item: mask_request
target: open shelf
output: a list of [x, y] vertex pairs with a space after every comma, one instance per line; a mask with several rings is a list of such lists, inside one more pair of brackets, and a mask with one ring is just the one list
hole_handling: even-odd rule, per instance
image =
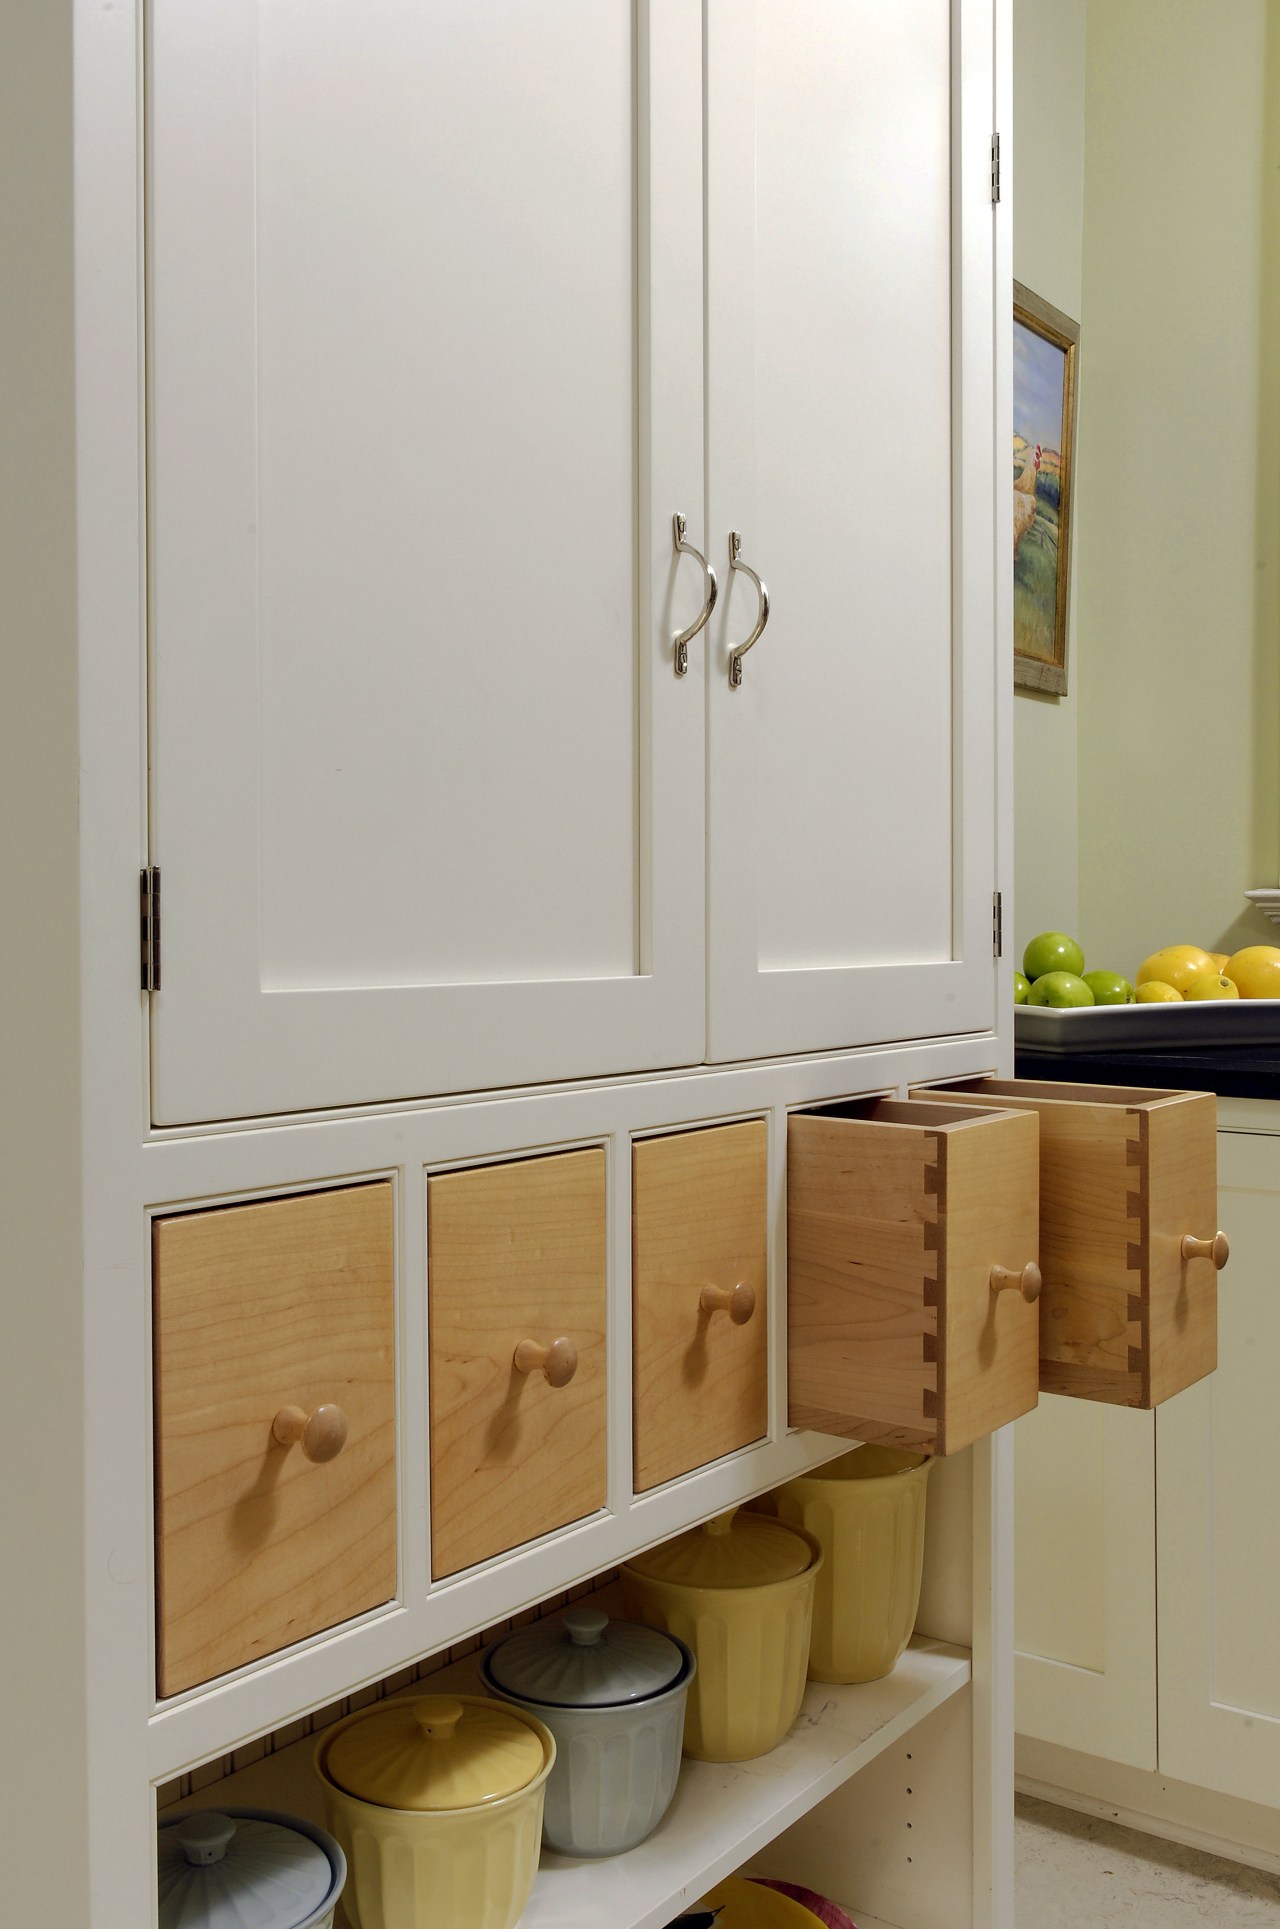
[[[597, 1861], [574, 1860], [546, 1853], [519, 1929], [659, 1929], [716, 1882], [745, 1865], [756, 1852], [970, 1682], [969, 1652], [928, 1639], [914, 1641], [891, 1676], [853, 1688], [809, 1683], [799, 1717], [785, 1740], [768, 1755], [741, 1764], [684, 1763], [675, 1799], [660, 1826], [646, 1842], [623, 1856]], [[323, 1797], [312, 1767], [313, 1738], [265, 1758], [193, 1796], [188, 1806], [251, 1805], [273, 1807], [323, 1823]], [[443, 1670], [412, 1692], [479, 1692], [474, 1656]], [[877, 1925], [854, 1914], [860, 1929], [880, 1929]]]

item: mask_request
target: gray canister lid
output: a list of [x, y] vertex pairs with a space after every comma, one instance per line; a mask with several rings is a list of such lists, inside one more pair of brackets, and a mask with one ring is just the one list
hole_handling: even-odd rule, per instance
[[211, 1811], [181, 1816], [159, 1829], [159, 1929], [297, 1929], [311, 1920], [333, 1892], [335, 1871], [323, 1847], [307, 1835], [280, 1822], [237, 1817]]
[[487, 1671], [497, 1687], [524, 1700], [565, 1707], [608, 1706], [635, 1702], [663, 1691], [674, 1683], [684, 1666], [684, 1655], [674, 1641], [656, 1629], [611, 1619], [598, 1608], [578, 1607], [553, 1620], [515, 1632], [498, 1643], [487, 1655]]

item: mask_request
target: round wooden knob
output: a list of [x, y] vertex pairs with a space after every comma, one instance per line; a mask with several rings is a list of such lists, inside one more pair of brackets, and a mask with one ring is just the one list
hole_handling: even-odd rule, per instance
[[1028, 1304], [1037, 1302], [1042, 1288], [1042, 1276], [1039, 1267], [1033, 1262], [1028, 1262], [1019, 1272], [997, 1265], [992, 1268], [990, 1279], [990, 1289], [993, 1294], [1005, 1290], [1018, 1290]]
[[577, 1348], [571, 1340], [562, 1336], [546, 1347], [531, 1339], [523, 1339], [517, 1346], [513, 1357], [516, 1370], [525, 1374], [541, 1369], [548, 1383], [553, 1387], [562, 1387], [572, 1380], [578, 1365]]
[[732, 1323], [742, 1326], [752, 1318], [756, 1307], [756, 1297], [754, 1289], [748, 1283], [740, 1282], [731, 1289], [712, 1285], [704, 1286], [700, 1296], [700, 1307], [703, 1312], [710, 1314], [723, 1310], [728, 1312]]
[[305, 1457], [314, 1462], [321, 1463], [334, 1459], [342, 1450], [348, 1437], [348, 1421], [342, 1409], [335, 1404], [327, 1403], [318, 1407], [309, 1415], [297, 1405], [281, 1408], [274, 1419], [272, 1431], [275, 1440], [286, 1447], [300, 1441]]
[[1183, 1259], [1210, 1258], [1215, 1270], [1221, 1271], [1229, 1260], [1229, 1240], [1223, 1231], [1218, 1230], [1212, 1238], [1200, 1238], [1191, 1234], [1184, 1235], [1181, 1241], [1181, 1255]]

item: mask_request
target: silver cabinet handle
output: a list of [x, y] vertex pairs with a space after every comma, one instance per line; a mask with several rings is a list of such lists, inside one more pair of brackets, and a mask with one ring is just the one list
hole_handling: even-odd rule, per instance
[[729, 683], [732, 688], [740, 687], [743, 680], [742, 659], [761, 637], [769, 620], [770, 606], [767, 588], [756, 571], [740, 559], [741, 538], [738, 532], [731, 532], [729, 540], [730, 571], [742, 571], [754, 584], [758, 594], [759, 603], [758, 618], [755, 626], [745, 641], [729, 650]]
[[704, 571], [707, 589], [706, 598], [701, 612], [693, 623], [674, 637], [674, 668], [676, 677], [683, 677], [688, 671], [688, 644], [707, 623], [716, 605], [718, 586], [714, 571], [705, 558], [686, 538], [686, 517], [678, 512], [673, 515], [673, 538], [674, 550], [677, 557], [683, 553], [693, 556]]

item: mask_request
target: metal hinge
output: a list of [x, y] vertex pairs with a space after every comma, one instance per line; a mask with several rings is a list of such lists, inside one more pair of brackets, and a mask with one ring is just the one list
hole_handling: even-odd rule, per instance
[[993, 895], [993, 923], [992, 928], [993, 954], [998, 960], [1003, 954], [1003, 921], [1002, 892], [996, 891]]
[[991, 142], [991, 199], [994, 205], [1001, 201], [1001, 138], [999, 133], [994, 133]]
[[148, 867], [140, 872], [140, 948], [141, 990], [148, 992], [160, 990], [161, 981], [161, 875], [158, 867]]

